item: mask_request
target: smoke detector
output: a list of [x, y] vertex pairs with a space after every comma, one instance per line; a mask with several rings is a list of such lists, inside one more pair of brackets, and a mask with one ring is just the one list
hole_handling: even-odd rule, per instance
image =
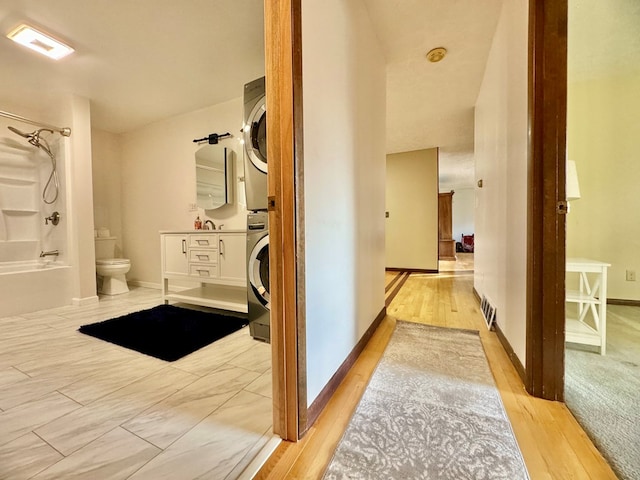
[[438, 47], [429, 51], [426, 55], [427, 59], [432, 63], [436, 63], [440, 61], [446, 56], [447, 50], [443, 47]]

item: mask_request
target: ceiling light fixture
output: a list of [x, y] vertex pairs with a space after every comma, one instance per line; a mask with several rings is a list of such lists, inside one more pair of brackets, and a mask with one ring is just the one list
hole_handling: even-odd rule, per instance
[[447, 50], [443, 47], [438, 47], [429, 51], [426, 55], [427, 58], [430, 62], [435, 63], [440, 61], [446, 56]]
[[57, 60], [62, 58], [75, 51], [69, 46], [34, 28], [25, 24], [21, 24], [13, 30], [7, 36], [8, 38], [37, 52]]

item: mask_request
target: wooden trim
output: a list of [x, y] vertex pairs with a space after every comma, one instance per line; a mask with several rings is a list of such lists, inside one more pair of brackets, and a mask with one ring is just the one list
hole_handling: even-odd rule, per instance
[[474, 270], [439, 270], [438, 273], [440, 275], [469, 275], [474, 273]]
[[407, 268], [403, 268], [390, 267], [386, 268], [386, 270], [387, 271], [393, 272], [397, 271], [401, 272], [418, 273], [435, 274], [439, 272], [438, 269], [425, 269]]
[[497, 323], [494, 323], [495, 331], [500, 342], [508, 356], [511, 362], [514, 366], [523, 383], [526, 383], [526, 373], [525, 369], [517, 355], [515, 353], [511, 345]]
[[393, 286], [402, 276], [402, 272], [398, 272], [394, 277], [390, 283], [385, 286], [385, 295]]
[[562, 400], [564, 383], [565, 247], [565, 215], [557, 213], [558, 200], [565, 200], [565, 168], [567, 89], [567, 0], [539, 0], [529, 2], [529, 57], [528, 106], [529, 128], [528, 163], [527, 295], [526, 388], [532, 395], [552, 400]]
[[306, 262], [304, 183], [304, 138], [303, 105], [302, 45], [302, 17], [301, 0], [292, 0], [293, 72], [294, 166], [295, 187], [296, 217], [297, 306], [297, 353], [298, 435], [299, 439], [307, 429], [307, 379], [306, 338]]
[[481, 297], [477, 291], [475, 287], [473, 287], [473, 293], [475, 297], [479, 304], [482, 302]]
[[[510, 360], [524, 384], [526, 384], [526, 377], [527, 379], [526, 371], [520, 360], [514, 351], [511, 345], [497, 323], [494, 323], [495, 331], [498, 338], [503, 348], [507, 354]], [[481, 297], [474, 286], [473, 291], [474, 296], [477, 301], [479, 307], [481, 304]]]
[[298, 384], [297, 275], [295, 154], [294, 106], [294, 72], [293, 5], [301, 0], [264, 0], [265, 28], [265, 61], [267, 109], [269, 174], [267, 175], [269, 204], [271, 325], [273, 380], [273, 431], [285, 440], [298, 441]]
[[405, 275], [403, 277], [389, 295], [386, 296], [385, 301], [385, 307], [389, 306], [395, 297], [401, 289], [406, 281], [407, 281], [411, 274], [410, 272], [405, 272], [401, 275]]
[[607, 304], [614, 305], [629, 306], [640, 307], [640, 300], [632, 300], [620, 299], [608, 298], [607, 300]]
[[328, 402], [355, 362], [386, 315], [386, 305], [376, 317], [370, 326], [325, 386], [321, 391], [318, 396], [309, 407], [307, 416], [308, 420], [307, 429], [314, 423]]

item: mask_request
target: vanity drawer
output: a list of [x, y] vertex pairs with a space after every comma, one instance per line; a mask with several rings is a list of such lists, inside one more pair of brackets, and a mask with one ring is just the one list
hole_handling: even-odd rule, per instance
[[218, 243], [218, 234], [190, 234], [189, 237], [189, 243], [191, 247], [198, 247], [213, 248], [217, 249]]
[[215, 249], [189, 249], [189, 262], [213, 263], [217, 263], [218, 251]]
[[217, 265], [205, 264], [190, 264], [189, 268], [191, 276], [206, 278], [217, 278]]

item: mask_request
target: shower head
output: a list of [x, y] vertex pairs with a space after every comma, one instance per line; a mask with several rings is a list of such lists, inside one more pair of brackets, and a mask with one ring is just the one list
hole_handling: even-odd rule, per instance
[[21, 131], [12, 126], [8, 126], [7, 128], [14, 133], [28, 139], [32, 134], [28, 134]]
[[[14, 133], [23, 137], [27, 139], [30, 144], [36, 147], [40, 148], [44, 148], [40, 140], [40, 134], [44, 131], [54, 133], [52, 130], [45, 128], [40, 129], [30, 133], [25, 133], [11, 126], [8, 126], [8, 129]], [[46, 150], [49, 151], [48, 145]]]
[[[57, 200], [60, 187], [56, 168], [56, 159], [54, 154], [51, 149], [49, 144], [45, 138], [40, 138], [41, 133], [44, 131], [54, 134], [54, 131], [49, 128], [42, 128], [29, 133], [25, 133], [9, 125], [8, 129], [12, 132], [22, 137], [27, 139], [28, 143], [45, 152], [50, 157], [52, 169], [43, 191], [42, 196], [43, 201], [47, 204], [52, 204]], [[53, 198], [51, 199], [46, 195], [51, 184], [55, 190]], [[71, 132], [65, 133], [68, 129], [64, 129], [60, 133], [65, 136], [69, 136]]]

